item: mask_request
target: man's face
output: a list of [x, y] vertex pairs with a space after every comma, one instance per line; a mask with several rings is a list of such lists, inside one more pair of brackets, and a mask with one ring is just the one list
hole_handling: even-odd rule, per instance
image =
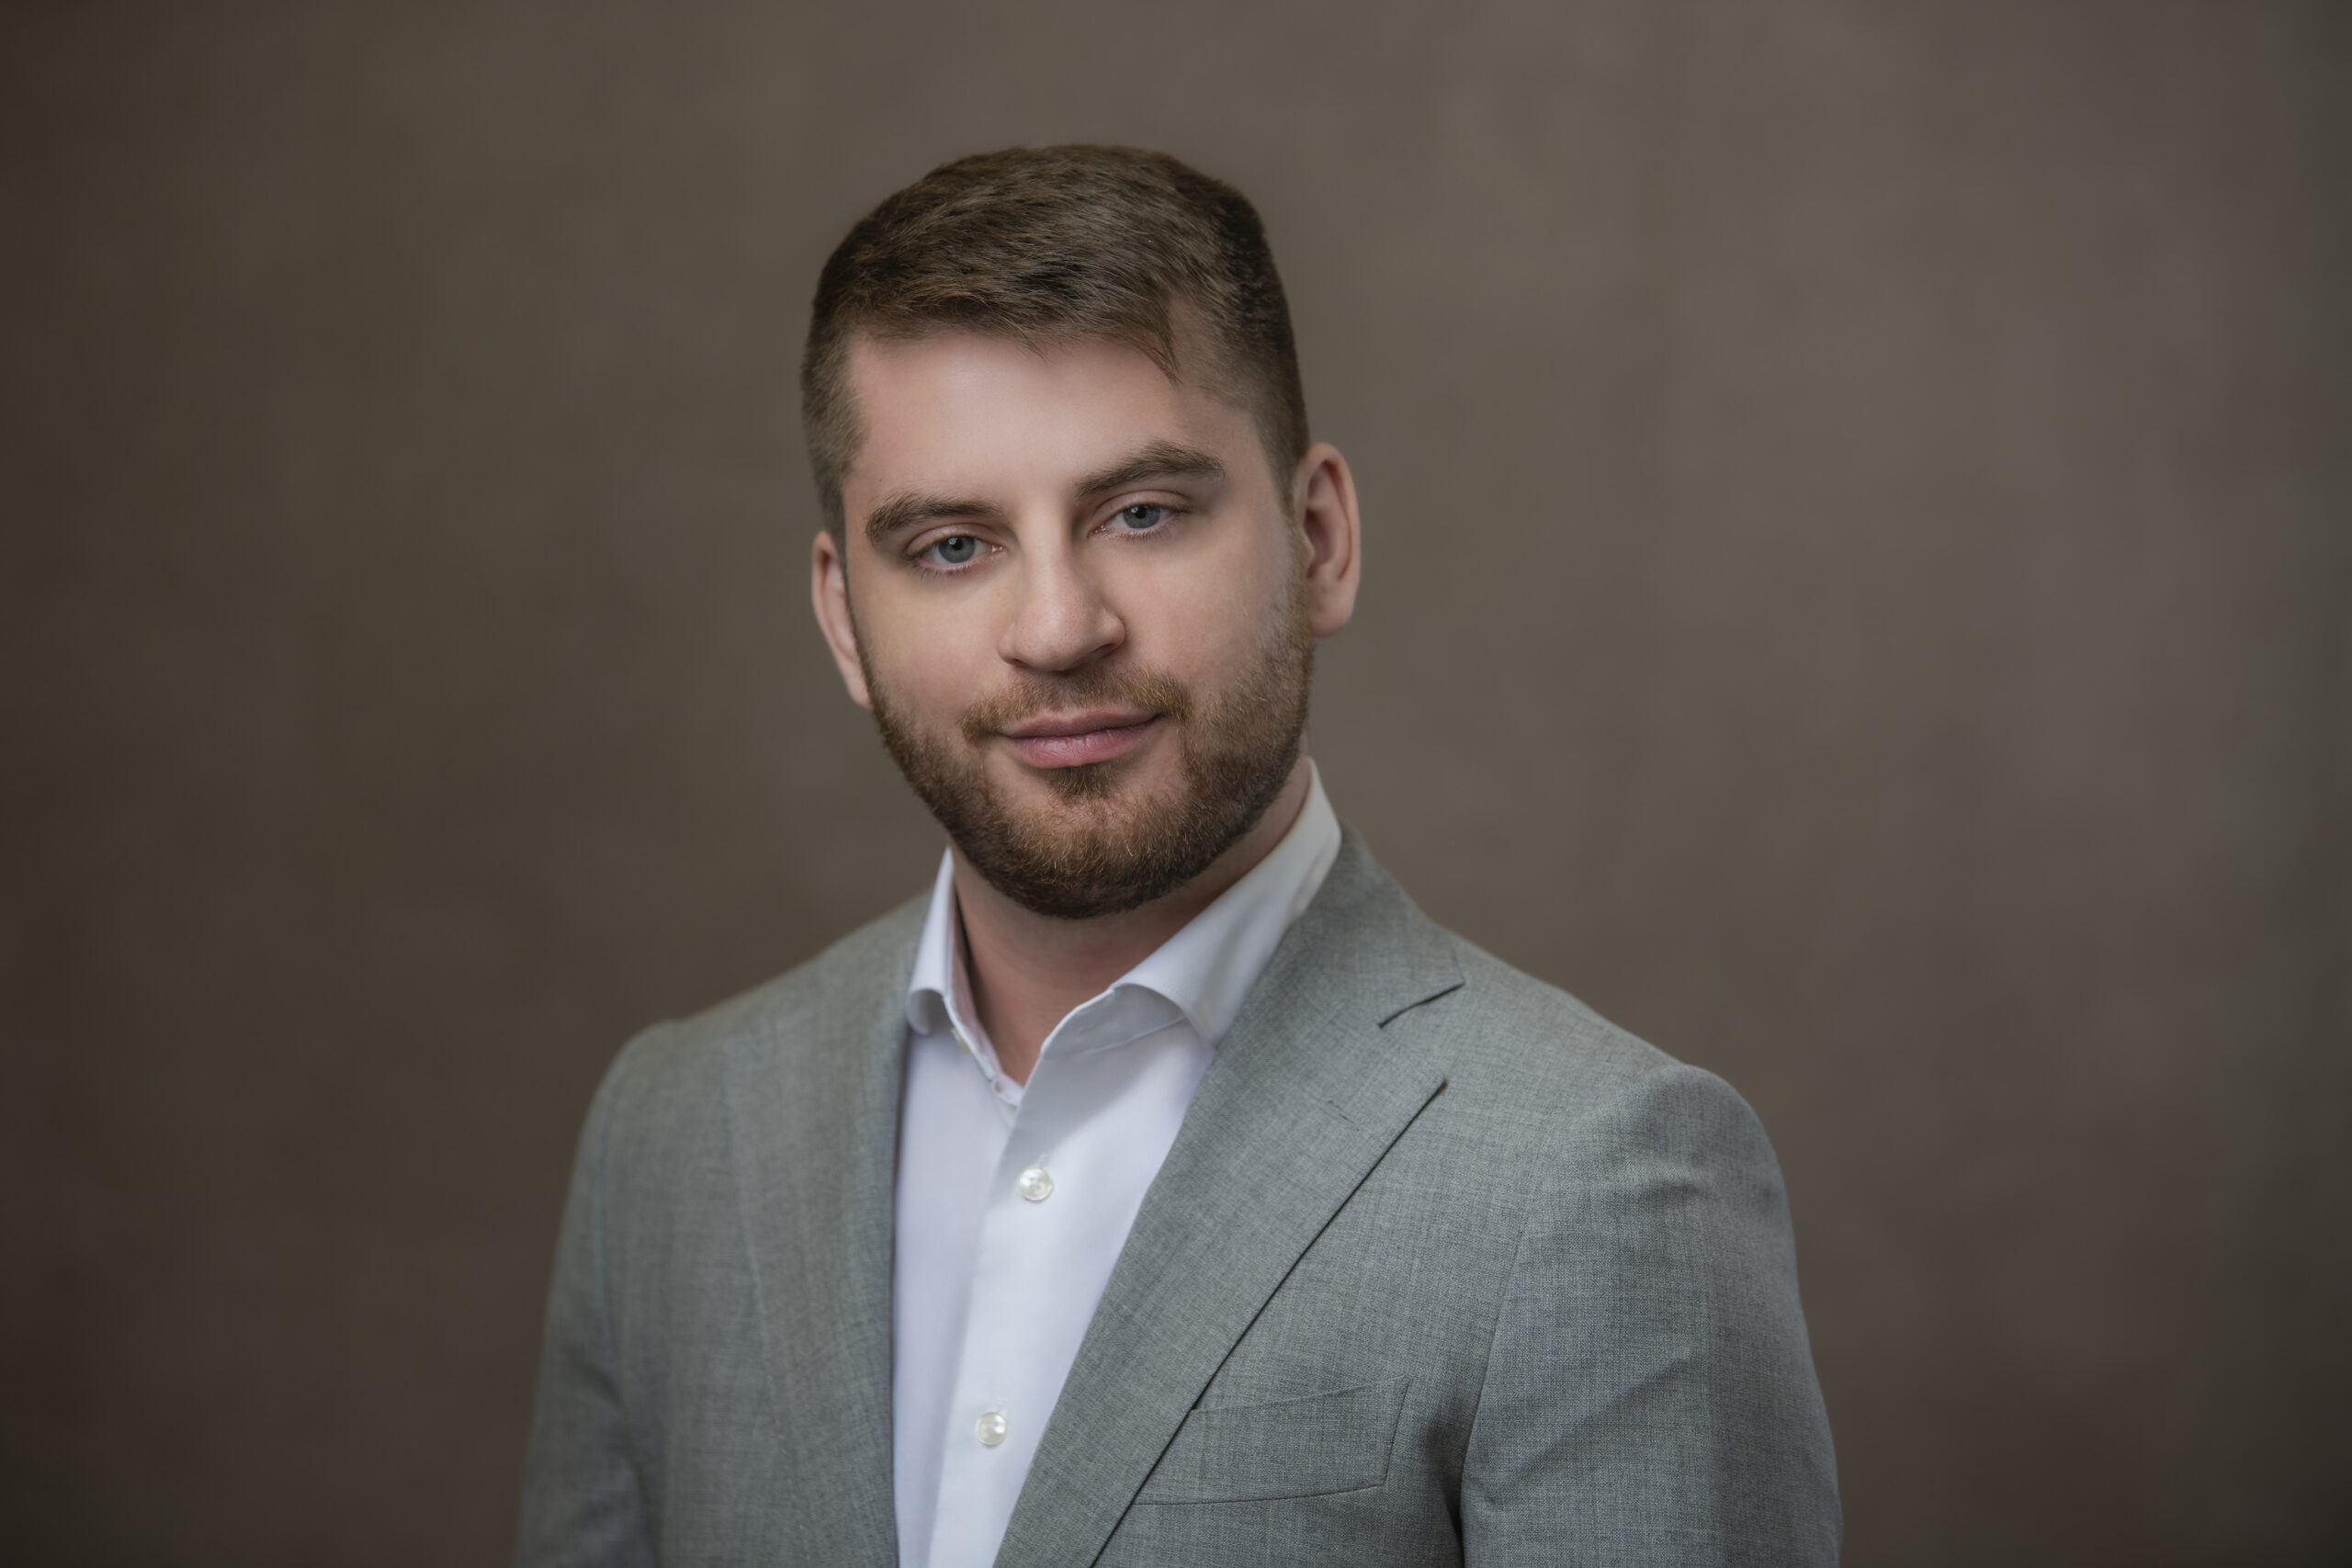
[[[1169, 376], [1139, 351], [1089, 340], [1036, 351], [1005, 339], [944, 331], [912, 341], [860, 341], [848, 377], [864, 438], [843, 482], [843, 537], [818, 542], [817, 606], [854, 696], [873, 709], [891, 753], [973, 866], [1006, 896], [1040, 913], [1075, 919], [1137, 907], [1191, 880], [1256, 821], [1293, 771], [1305, 722], [1312, 634], [1337, 626], [1313, 539], [1273, 481], [1250, 416], [1228, 400]], [[1329, 479], [1311, 485], [1320, 447], [1300, 471], [1328, 506]], [[1345, 599], [1353, 590], [1351, 496]]]

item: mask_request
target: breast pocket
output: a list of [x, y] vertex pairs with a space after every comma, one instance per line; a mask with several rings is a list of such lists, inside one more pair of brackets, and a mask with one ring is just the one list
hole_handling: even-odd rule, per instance
[[1380, 1486], [1384, 1484], [1409, 1377], [1327, 1393], [1263, 1404], [1194, 1409], [1189, 1414], [1136, 1499], [1140, 1503], [1176, 1504], [1254, 1501], [1313, 1496]]

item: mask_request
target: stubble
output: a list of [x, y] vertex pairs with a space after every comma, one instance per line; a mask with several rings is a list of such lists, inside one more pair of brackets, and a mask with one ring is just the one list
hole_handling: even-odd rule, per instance
[[[990, 885], [1025, 908], [1047, 917], [1078, 919], [1129, 910], [1173, 891], [1201, 874], [1258, 821], [1286, 783], [1298, 755], [1306, 718], [1314, 643], [1295, 583], [1284, 613], [1242, 674], [1220, 693], [1196, 694], [1164, 672], [1105, 663], [1061, 676], [1032, 676], [1017, 688], [995, 694], [965, 714], [953, 735], [930, 734], [891, 702], [859, 648], [877, 726], [889, 754], [969, 863]], [[1150, 794], [1133, 779], [1125, 759], [1039, 772], [1053, 798], [1042, 807], [1009, 801], [988, 774], [985, 748], [1008, 727], [1036, 712], [1101, 705], [1148, 710], [1175, 728], [1181, 765], [1172, 795]]]

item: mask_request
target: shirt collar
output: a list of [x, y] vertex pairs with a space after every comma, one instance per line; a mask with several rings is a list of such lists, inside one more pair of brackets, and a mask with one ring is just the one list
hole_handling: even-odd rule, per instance
[[1149, 989], [1181, 1008], [1204, 1042], [1214, 1047], [1230, 1028], [1247, 996], [1287, 929], [1312, 899], [1337, 857], [1341, 840], [1339, 825], [1310, 761], [1310, 790], [1297, 820], [1269, 855], [1117, 983]]
[[906, 1006], [909, 1024], [918, 1030], [935, 1031], [949, 1023], [950, 994], [963, 990], [964, 1011], [968, 1015], [968, 988], [956, 983], [964, 978], [957, 953], [959, 932], [953, 886], [954, 860], [951, 852], [942, 852], [925, 921], [918, 942]]
[[[1071, 1020], [1117, 999], [1123, 990], [1148, 993], [1180, 1010], [1204, 1042], [1214, 1047], [1227, 1032], [1284, 931], [1311, 901], [1337, 857], [1341, 831], [1311, 761], [1309, 795], [1295, 822], [1270, 853], [1185, 926], [1096, 998], [1072, 1011]], [[944, 852], [916, 954], [905, 1009], [910, 1026], [927, 1032], [949, 1026], [993, 1079], [993, 1055], [977, 1023], [961, 953], [960, 927], [954, 896], [953, 856]], [[1058, 1025], [1046, 1045], [1050, 1052], [1065, 1031]], [[1125, 1042], [1105, 1038], [1102, 1046]]]

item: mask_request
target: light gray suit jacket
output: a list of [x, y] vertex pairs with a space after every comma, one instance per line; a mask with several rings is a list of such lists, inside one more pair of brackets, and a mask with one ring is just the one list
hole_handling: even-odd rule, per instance
[[[1723, 1081], [1670, 1059], [1430, 922], [1349, 834], [1323, 888], [1278, 948], [1210, 1066], [1122, 1252], [1035, 1456], [997, 1561], [1019, 1568], [1126, 1564], [1785, 1564], [1833, 1562], [1841, 1529], [1830, 1439], [1808, 1351], [1781, 1179], [1760, 1125]], [[615, 1062], [587, 1116], [558, 1251], [524, 1494], [517, 1564], [894, 1564], [890, 1324], [894, 1148], [917, 900], [744, 998], [636, 1039]]]

